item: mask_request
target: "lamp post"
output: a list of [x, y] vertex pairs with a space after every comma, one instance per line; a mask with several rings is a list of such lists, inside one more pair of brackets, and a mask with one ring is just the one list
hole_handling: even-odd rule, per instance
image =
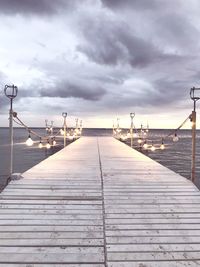
[[121, 137], [120, 136], [120, 125], [119, 124], [120, 118], [117, 118], [117, 129], [116, 130], [117, 134], [117, 138]]
[[9, 118], [9, 123], [10, 147], [10, 168], [9, 172], [10, 178], [11, 178], [13, 171], [13, 99], [17, 96], [18, 90], [17, 86], [13, 85], [5, 85], [4, 90], [5, 95], [10, 99], [10, 103]]
[[190, 117], [192, 122], [192, 156], [191, 173], [191, 179], [193, 183], [195, 180], [195, 168], [196, 150], [196, 103], [200, 98], [200, 96], [198, 96], [194, 93], [197, 91], [200, 91], [200, 88], [196, 88], [194, 87], [190, 89], [190, 97], [193, 101], [194, 104], [192, 113]]
[[135, 115], [136, 114], [131, 112], [130, 114], [131, 122], [130, 135], [131, 133], [131, 149], [133, 146], [133, 119]]
[[62, 115], [64, 119], [64, 148], [66, 145], [66, 126], [67, 128], [66, 122], [67, 112], [63, 112]]
[[77, 117], [75, 120], [76, 124], [75, 133], [75, 138], [79, 137], [78, 136], [78, 123], [79, 119]]
[[80, 120], [80, 135], [82, 135], [82, 120]]

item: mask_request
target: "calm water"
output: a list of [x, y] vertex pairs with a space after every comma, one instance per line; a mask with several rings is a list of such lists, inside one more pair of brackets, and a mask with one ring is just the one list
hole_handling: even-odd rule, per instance
[[[167, 167], [180, 174], [187, 178], [191, 177], [190, 176], [191, 164], [191, 130], [180, 130], [178, 133], [179, 138], [179, 142], [173, 142], [171, 137], [166, 139], [165, 142], [166, 149], [162, 151], [163, 150], [158, 149], [154, 152], [149, 151], [144, 153], [153, 159], [157, 161]], [[50, 155], [62, 148], [62, 138], [59, 139], [56, 147], [52, 149], [48, 150], [44, 149], [38, 149], [37, 145], [31, 147], [27, 147], [24, 142], [27, 138], [27, 131], [21, 128], [14, 128], [14, 172], [21, 173], [35, 165]], [[0, 183], [1, 185], [5, 184], [5, 179], [8, 175], [9, 171], [9, 147], [8, 128], [0, 128]], [[147, 138], [150, 145], [153, 139], [155, 145], [159, 148], [161, 140], [161, 138], [166, 136], [171, 130], [150, 130]], [[83, 129], [83, 136], [112, 136], [112, 129]], [[200, 132], [197, 132], [197, 159], [196, 163], [197, 175], [196, 174], [198, 184], [198, 178], [200, 181]], [[45, 133], [45, 129], [35, 129], [39, 134], [44, 135]], [[135, 139], [134, 146], [135, 148], [139, 149], [139, 145]], [[129, 145], [129, 141], [125, 143]]]

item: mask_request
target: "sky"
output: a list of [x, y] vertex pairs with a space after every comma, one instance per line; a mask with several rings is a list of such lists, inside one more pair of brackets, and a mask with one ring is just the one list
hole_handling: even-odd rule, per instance
[[14, 109], [22, 120], [29, 126], [44, 126], [45, 119], [53, 120], [56, 125], [62, 124], [62, 112], [68, 112], [68, 123], [73, 124], [76, 118], [83, 119], [83, 127], [111, 127], [119, 117], [121, 127], [130, 127], [130, 112], [135, 112], [134, 123], [136, 127], [149, 124], [150, 128], [177, 128], [191, 112], [193, 105], [189, 95], [190, 87], [199, 87], [200, 69], [200, 0], [47, 0], [0, 0], [0, 126], [8, 126], [8, 119], [9, 101], [4, 94], [4, 86], [15, 84], [18, 88], [18, 94], [14, 101]]

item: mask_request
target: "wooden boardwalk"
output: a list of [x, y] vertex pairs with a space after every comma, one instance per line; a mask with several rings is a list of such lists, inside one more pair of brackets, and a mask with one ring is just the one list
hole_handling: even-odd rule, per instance
[[200, 192], [191, 182], [116, 140], [110, 137], [83, 137], [77, 141], [34, 167], [23, 174], [24, 178], [17, 181], [12, 181], [0, 195], [0, 266], [29, 267], [59, 267], [63, 266], [72, 267], [171, 267], [188, 266], [192, 267], [200, 265]]

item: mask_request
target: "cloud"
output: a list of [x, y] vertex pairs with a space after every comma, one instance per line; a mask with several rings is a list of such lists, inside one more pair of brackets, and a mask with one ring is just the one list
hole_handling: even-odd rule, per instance
[[[154, 8], [158, 5], [158, 1], [152, 0], [151, 1], [147, 0], [101, 0], [102, 3], [107, 7], [114, 9], [119, 9], [130, 8], [130, 7], [141, 10], [149, 9], [153, 9]], [[164, 4], [163, 1], [162, 4]]]
[[[90, 60], [99, 64], [112, 66], [129, 64], [128, 65], [135, 68], [142, 68], [155, 63], [160, 62], [168, 61], [176, 58], [179, 56], [163, 51], [149, 40], [134, 35], [134, 31], [124, 22], [112, 21], [105, 17], [104, 19], [96, 17], [94, 21], [86, 20], [81, 24], [82, 29], [84, 38], [84, 43], [77, 46], [77, 50], [85, 54]], [[90, 25], [94, 25], [91, 28]]]
[[[107, 114], [128, 113], [133, 109], [137, 109], [148, 115], [153, 109], [160, 113], [178, 108], [185, 107], [183, 103], [189, 101], [189, 89], [193, 86], [198, 86], [199, 76], [199, 50], [200, 46], [197, 40], [200, 31], [199, 6], [198, 1], [192, 0], [188, 3], [182, 0], [166, 1], [150, 0], [71, 0], [67, 1], [63, 0], [52, 1], [48, 0], [34, 1], [26, 0], [0, 1], [1, 29], [1, 56], [0, 69], [4, 71], [11, 82], [19, 85], [19, 93], [15, 101], [16, 110], [30, 114], [49, 113], [54, 114], [58, 107], [60, 111], [66, 109], [72, 114], [78, 112], [92, 116], [100, 115], [107, 118]], [[0, 105], [4, 107], [9, 103], [5, 96], [0, 96]], [[30, 23], [24, 23], [31, 17]], [[197, 84], [193, 84], [194, 79]]]
[[106, 94], [106, 90], [102, 88], [97, 86], [93, 88], [89, 87], [79, 84], [73, 84], [69, 82], [62, 82], [53, 88], [47, 89], [45, 88], [40, 90], [40, 95], [43, 97], [48, 97], [52, 98], [56, 97], [63, 98], [78, 98], [91, 101], [97, 101], [101, 100], [104, 95]]
[[[13, 14], [48, 14], [50, 15], [56, 13], [62, 8], [66, 7], [66, 1], [62, 0], [51, 1], [47, 0], [35, 0], [37, 1], [29, 0], [0, 0], [0, 13]], [[73, 1], [69, 0], [68, 5], [72, 3], [72, 2]]]

